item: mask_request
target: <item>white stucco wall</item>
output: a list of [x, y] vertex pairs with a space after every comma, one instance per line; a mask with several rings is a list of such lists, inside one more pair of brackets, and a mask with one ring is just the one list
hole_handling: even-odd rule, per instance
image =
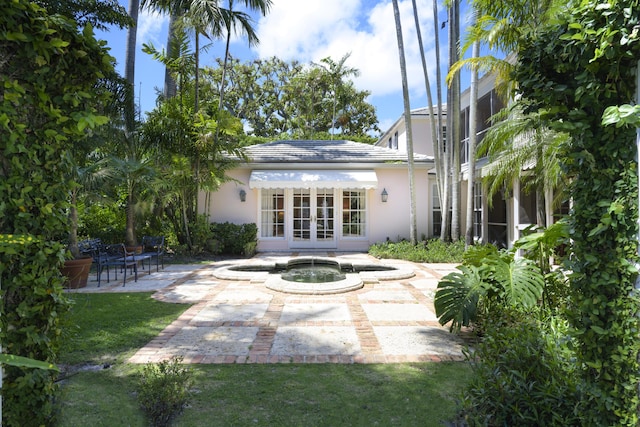
[[[240, 182], [231, 181], [222, 185], [219, 190], [213, 193], [209, 204], [210, 210], [210, 222], [229, 222], [237, 224], [254, 223], [257, 221], [257, 191], [249, 188], [250, 169], [245, 168], [230, 171], [226, 175]], [[199, 198], [200, 213], [205, 213], [205, 195], [202, 191]], [[242, 188], [246, 193], [246, 201], [241, 203], [239, 193]]]
[[[410, 238], [410, 200], [408, 171], [404, 168], [376, 170], [379, 184], [376, 195], [371, 201], [370, 218], [371, 226], [370, 237], [371, 243], [384, 241], [388, 238], [394, 242], [399, 238]], [[427, 170], [418, 170], [415, 177], [416, 193], [416, 203], [418, 239], [429, 233], [430, 203], [430, 194]], [[382, 203], [380, 194], [385, 187], [389, 195], [387, 203]]]
[[[431, 130], [431, 123], [430, 116], [424, 115], [412, 115], [411, 121], [412, 125], [412, 134], [414, 153], [432, 156], [434, 155], [433, 148], [433, 140]], [[404, 122], [403, 121], [400, 127], [399, 125], [398, 150], [407, 153], [407, 136]]]
[[[335, 250], [350, 251], [366, 251], [372, 243], [384, 241], [388, 238], [394, 241], [400, 238], [409, 239], [410, 217], [409, 179], [406, 168], [401, 167], [375, 169], [378, 180], [378, 188], [366, 191], [367, 199], [368, 217], [366, 239], [338, 239]], [[259, 225], [259, 209], [258, 190], [249, 189], [249, 180], [251, 169], [241, 168], [229, 172], [228, 175], [240, 182], [227, 182], [211, 197], [210, 208], [210, 222], [255, 223]], [[415, 178], [417, 199], [416, 204], [418, 232], [417, 239], [430, 234], [431, 196], [427, 170], [417, 170]], [[258, 251], [285, 251], [289, 249], [287, 240], [279, 239], [261, 239], [258, 246]], [[203, 192], [200, 196], [200, 212], [205, 213], [205, 196]], [[381, 193], [385, 188], [389, 195], [387, 204], [381, 201]], [[240, 201], [239, 192], [243, 188], [247, 194], [245, 203]], [[341, 224], [341, 212], [338, 207], [338, 224]], [[342, 231], [337, 226], [336, 232], [339, 237]]]

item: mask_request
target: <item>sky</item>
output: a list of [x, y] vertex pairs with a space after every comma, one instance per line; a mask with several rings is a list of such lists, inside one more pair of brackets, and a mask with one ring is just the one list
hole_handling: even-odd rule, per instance
[[[254, 24], [260, 43], [250, 49], [246, 40], [238, 37], [233, 40], [229, 50], [232, 56], [244, 61], [275, 56], [285, 61], [296, 60], [303, 63], [318, 62], [327, 56], [338, 62], [345, 54], [351, 54], [345, 65], [361, 71], [353, 80], [358, 89], [371, 92], [367, 102], [375, 106], [380, 128], [384, 133], [403, 113], [402, 86], [395, 23], [391, 0], [272, 0], [272, 5], [266, 17], [255, 15]], [[155, 105], [157, 90], [164, 86], [164, 66], [141, 51], [143, 43], [152, 44], [159, 49], [166, 48], [168, 16], [141, 11], [138, 24], [135, 80], [136, 84], [135, 93], [143, 112], [151, 111]], [[403, 34], [411, 109], [428, 105], [411, 0], [400, 0], [399, 5]], [[435, 43], [432, 0], [416, 0], [433, 93], [435, 99]], [[97, 32], [98, 37], [106, 40], [117, 63], [117, 70], [123, 75], [126, 46], [126, 30], [115, 28], [107, 32]], [[201, 56], [201, 66], [214, 65], [215, 59], [224, 55], [224, 40], [214, 40], [210, 49]], [[442, 70], [446, 70], [446, 49], [447, 29], [440, 29]], [[439, 5], [438, 29], [447, 18], [445, 7]], [[128, 0], [118, 0], [124, 7], [128, 9]], [[462, 16], [462, 28], [466, 18]]]

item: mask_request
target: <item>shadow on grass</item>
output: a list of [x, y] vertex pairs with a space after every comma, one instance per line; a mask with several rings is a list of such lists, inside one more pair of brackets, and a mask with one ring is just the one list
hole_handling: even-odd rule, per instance
[[[308, 426], [373, 425], [431, 426], [442, 425], [455, 416], [455, 399], [466, 384], [470, 369], [464, 362], [441, 363], [362, 365], [313, 364], [307, 365], [195, 365], [193, 393], [188, 406], [175, 422], [179, 426], [223, 426], [234, 425], [279, 426], [302, 425]], [[144, 426], [146, 421], [138, 407], [135, 394], [141, 365], [124, 365], [97, 372], [83, 372], [71, 378], [63, 388], [61, 403], [61, 426], [117, 426], [121, 425]]]

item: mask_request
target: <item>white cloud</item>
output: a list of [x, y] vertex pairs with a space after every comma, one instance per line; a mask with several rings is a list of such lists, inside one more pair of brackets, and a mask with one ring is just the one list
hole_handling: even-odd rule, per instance
[[[352, 53], [346, 65], [360, 69], [360, 77], [355, 80], [360, 89], [369, 90], [376, 97], [397, 93], [401, 97], [401, 82], [395, 23], [391, 1], [350, 0], [274, 0], [272, 8], [268, 15], [259, 20], [257, 28], [261, 43], [255, 50], [260, 57], [276, 56], [285, 60], [295, 59], [302, 62], [317, 61], [328, 56], [337, 61], [348, 52]], [[409, 82], [413, 94], [424, 94], [424, 79], [416, 35], [412, 5], [410, 0], [399, 1]], [[417, 0], [423, 40], [428, 57], [427, 62], [431, 68], [435, 62], [433, 52], [433, 20], [432, 3], [428, 0]], [[430, 72], [435, 76], [435, 66]]]
[[138, 26], [136, 44], [140, 46], [144, 43], [152, 43], [156, 48], [160, 48], [166, 45], [166, 28], [169, 19], [167, 15], [162, 14], [155, 12], [151, 12], [147, 10], [144, 10], [139, 13], [138, 22]]

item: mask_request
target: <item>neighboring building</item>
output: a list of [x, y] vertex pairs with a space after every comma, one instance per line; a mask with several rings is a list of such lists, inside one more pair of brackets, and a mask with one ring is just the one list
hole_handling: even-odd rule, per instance
[[[200, 200], [201, 212], [210, 212], [210, 222], [254, 223], [258, 224], [258, 251], [282, 251], [312, 249], [348, 251], [366, 251], [372, 243], [409, 237], [409, 184], [406, 152], [349, 141], [304, 140], [300, 141], [279, 141], [246, 147], [245, 152], [249, 159], [227, 173], [232, 179], [211, 195], [209, 206], [205, 206], [206, 195], [201, 194]], [[429, 188], [417, 187], [428, 194], [417, 199], [418, 236], [429, 234], [432, 196], [428, 195]], [[427, 182], [429, 172], [434, 166], [433, 157], [419, 154], [414, 157], [416, 182]]]
[[[428, 107], [411, 110], [412, 130], [414, 153], [432, 156], [434, 155], [431, 125], [431, 115]], [[375, 145], [397, 150], [403, 153], [407, 153], [407, 138], [404, 117], [404, 113], [379, 139]], [[443, 106], [442, 127], [443, 136], [446, 136], [446, 105]], [[434, 111], [437, 116], [438, 108], [434, 106]], [[435, 117], [436, 122], [438, 117]]]
[[[486, 193], [483, 189], [480, 181], [476, 178], [474, 194], [474, 235], [477, 240], [492, 243], [499, 247], [510, 247], [518, 239], [525, 228], [536, 223], [537, 203], [535, 194], [528, 194], [520, 191], [520, 181], [514, 182], [511, 188], [493, 196], [491, 205], [486, 199]], [[479, 79], [478, 90], [477, 122], [476, 126], [479, 144], [490, 126], [490, 118], [506, 106], [495, 92], [495, 76], [486, 75]], [[461, 93], [461, 150], [462, 172], [461, 205], [461, 234], [466, 230], [466, 195], [469, 178], [468, 169], [469, 118], [470, 90]], [[414, 152], [434, 156], [430, 111], [427, 107], [411, 110], [411, 118]], [[441, 215], [434, 170], [429, 175], [426, 186], [419, 183], [415, 186], [421, 191], [418, 198], [431, 198], [429, 217], [428, 236], [440, 236]], [[403, 114], [382, 137], [376, 142], [376, 146], [394, 149], [406, 154], [407, 147], [405, 122]], [[476, 177], [482, 176], [486, 159], [482, 159], [476, 163]], [[547, 224], [553, 222], [553, 216], [550, 208], [545, 208]], [[441, 132], [446, 136], [446, 111], [444, 111]], [[551, 195], [545, 195], [548, 201]], [[437, 107], [434, 112], [438, 114]]]

